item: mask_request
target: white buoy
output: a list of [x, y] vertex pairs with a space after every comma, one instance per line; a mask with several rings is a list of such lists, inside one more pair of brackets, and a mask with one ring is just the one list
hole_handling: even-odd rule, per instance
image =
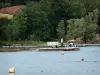
[[15, 73], [15, 69], [16, 68], [13, 67], [9, 68], [9, 73]]
[[64, 52], [61, 52], [61, 55], [64, 55]]

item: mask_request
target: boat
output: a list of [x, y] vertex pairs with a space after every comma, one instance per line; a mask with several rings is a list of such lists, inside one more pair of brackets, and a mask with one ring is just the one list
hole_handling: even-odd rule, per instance
[[68, 48], [64, 48], [64, 51], [76, 51], [81, 49], [77, 47], [66, 47]]
[[80, 50], [80, 48], [74, 47], [64, 47], [66, 48], [62, 47], [64, 48], [39, 48], [38, 51], [75, 51]]
[[56, 42], [50, 42], [47, 44], [53, 45], [51, 44], [55, 45], [55, 47], [43, 48], [39, 48], [38, 51], [76, 51], [81, 49], [77, 47], [76, 47], [74, 43], [72, 43], [76, 41], [75, 40], [71, 40], [67, 42], [69, 43], [66, 45], [64, 46], [66, 47], [57, 46], [60, 45]]

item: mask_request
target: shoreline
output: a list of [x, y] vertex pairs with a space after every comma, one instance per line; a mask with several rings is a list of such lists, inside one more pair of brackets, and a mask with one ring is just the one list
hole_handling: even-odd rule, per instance
[[0, 52], [18, 52], [27, 51], [31, 51], [35, 49], [27, 48], [0, 48]]
[[[32, 51], [37, 49], [38, 48], [55, 48], [55, 47], [44, 45], [39, 46], [35, 46], [29, 45], [31, 46], [4, 46], [0, 47], [0, 52], [17, 52], [28, 51]], [[100, 47], [100, 44], [76, 44], [75, 48], [76, 47], [94, 47], [92, 46], [96, 47]], [[59, 47], [60, 47], [60, 46], [59, 45]], [[64, 47], [65, 47], [65, 46], [64, 45]]]

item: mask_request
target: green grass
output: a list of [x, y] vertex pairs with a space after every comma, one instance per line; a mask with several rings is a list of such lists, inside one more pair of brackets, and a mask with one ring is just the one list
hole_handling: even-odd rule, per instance
[[3, 45], [40, 45], [45, 43], [46, 42], [38, 41], [34, 41], [28, 40], [30, 41], [0, 41], [0, 44]]

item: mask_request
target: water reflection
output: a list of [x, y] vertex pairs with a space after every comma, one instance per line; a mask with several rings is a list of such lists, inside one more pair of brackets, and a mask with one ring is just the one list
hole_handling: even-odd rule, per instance
[[15, 73], [9, 73], [9, 75], [15, 75]]

